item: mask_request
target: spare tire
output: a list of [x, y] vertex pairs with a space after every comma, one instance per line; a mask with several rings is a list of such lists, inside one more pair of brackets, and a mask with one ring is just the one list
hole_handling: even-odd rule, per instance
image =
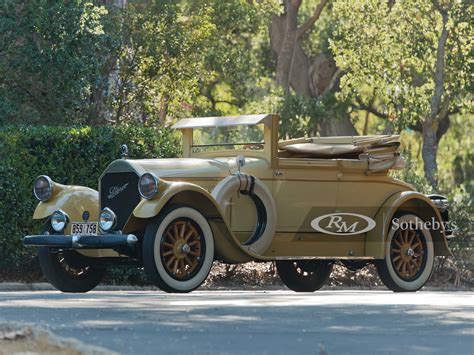
[[248, 240], [242, 243], [242, 247], [252, 253], [261, 255], [267, 250], [273, 239], [276, 228], [276, 207], [271, 193], [261, 180], [251, 175], [241, 174], [231, 175], [219, 182], [212, 192], [212, 195], [225, 213], [230, 204], [231, 197], [237, 192], [250, 197], [254, 203], [257, 211], [257, 221], [256, 226], [252, 234]]

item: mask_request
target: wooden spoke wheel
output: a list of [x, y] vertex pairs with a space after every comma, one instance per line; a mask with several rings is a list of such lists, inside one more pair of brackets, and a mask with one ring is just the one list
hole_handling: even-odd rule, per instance
[[423, 222], [421, 218], [411, 213], [399, 213], [394, 218], [398, 219], [398, 228], [390, 228], [386, 242], [385, 258], [376, 262], [377, 271], [383, 283], [391, 290], [397, 292], [411, 292], [419, 290], [429, 279], [433, 270], [434, 258], [434, 249], [432, 236], [428, 229], [419, 229], [420, 222]]
[[177, 204], [171, 205], [161, 212], [157, 219], [147, 226], [143, 243], [143, 262], [145, 270], [150, 280], [163, 291], [183, 293], [192, 291], [201, 285], [209, 274], [214, 258], [214, 240], [212, 230], [207, 220], [198, 210], [186, 205]]
[[205, 251], [205, 243], [199, 226], [193, 221], [187, 218], [178, 218], [170, 223], [166, 229], [164, 234], [161, 239], [161, 257], [166, 270], [172, 277], [178, 280], [185, 280], [193, 277], [202, 264], [203, 258]]
[[423, 266], [426, 261], [426, 257], [425, 253], [426, 247], [426, 243], [421, 231], [413, 229], [404, 229], [406, 230], [399, 229], [395, 234], [392, 240], [390, 250], [390, 258], [395, 271], [400, 278], [407, 281], [415, 279], [423, 269]]

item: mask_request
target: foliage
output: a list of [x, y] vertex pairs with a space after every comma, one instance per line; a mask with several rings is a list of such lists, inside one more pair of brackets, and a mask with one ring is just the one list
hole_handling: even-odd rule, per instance
[[163, 122], [167, 113], [176, 114], [192, 102], [198, 92], [198, 83], [208, 75], [204, 65], [206, 45], [211, 37], [216, 35], [215, 26], [211, 21], [210, 10], [204, 7], [199, 7], [193, 12], [188, 12], [186, 7], [178, 2], [150, 0], [148, 1], [130, 1], [123, 15], [123, 33], [124, 41], [118, 63], [118, 71], [115, 81], [112, 106], [113, 118], [116, 122], [123, 121], [153, 122], [159, 119]]
[[21, 0], [8, 0], [0, 2], [0, 124], [10, 122], [57, 123], [90, 121], [97, 110], [95, 97], [105, 90], [107, 82], [104, 73], [108, 71], [110, 59], [119, 48], [121, 38], [114, 32], [113, 17], [104, 6], [96, 6], [87, 1]]
[[106, 126], [93, 128], [89, 126], [66, 127], [38, 126], [2, 126], [0, 130], [0, 268], [16, 268], [32, 256], [32, 251], [21, 247], [21, 236], [38, 231], [39, 225], [31, 219], [37, 202], [32, 195], [33, 180], [40, 174], [47, 174], [55, 181], [62, 184], [82, 185], [97, 189], [98, 178], [110, 162], [117, 158], [120, 144], [128, 144], [131, 157], [138, 158], [176, 157], [178, 144], [175, 135], [165, 129], [142, 128], [121, 126], [117, 127]]
[[207, 74], [200, 82], [201, 87], [199, 99], [193, 105], [193, 114], [198, 116], [236, 114], [238, 109], [254, 99], [260, 89], [256, 83], [264, 76], [268, 74], [267, 69], [271, 64], [271, 53], [269, 53], [269, 42], [267, 36], [267, 27], [270, 16], [277, 11], [276, 2], [269, 0], [254, 3], [244, 0], [223, 1], [219, 0], [199, 0], [190, 2], [190, 11], [195, 12], [202, 7], [208, 8], [211, 13], [211, 20], [215, 28], [215, 33], [209, 40], [203, 50], [205, 66]]
[[307, 98], [292, 92], [285, 95], [278, 109], [281, 119], [280, 136], [286, 139], [291, 138], [295, 138], [305, 136], [314, 137], [318, 135], [318, 130], [317, 126], [318, 122], [333, 120], [339, 120], [347, 113], [350, 108], [347, 101], [338, 100], [333, 92], [330, 92], [317, 99], [311, 98]]
[[[341, 80], [342, 96], [355, 98], [367, 105], [369, 100], [374, 96], [378, 99], [381, 110], [400, 128], [430, 116], [430, 104], [435, 86], [434, 72], [439, 38], [441, 31], [441, 16], [431, 0], [409, 0], [392, 2], [381, 0], [362, 0], [355, 2], [340, 1], [334, 3], [334, 11], [336, 24], [331, 41], [331, 47], [338, 65], [345, 73]], [[447, 41], [446, 47], [444, 76], [445, 80], [443, 102], [453, 111], [469, 105], [469, 97], [472, 92], [472, 62], [470, 55], [473, 49], [472, 44], [473, 23], [469, 20], [468, 1], [447, 1], [449, 20], [447, 25], [450, 34]]]
[[81, 0], [69, 2], [45, 0], [34, 1], [6, 0], [0, 6], [0, 124], [13, 121], [23, 123], [102, 124], [108, 121], [119, 122], [164, 123], [167, 118], [186, 115], [226, 114], [253, 97], [254, 83], [265, 69], [263, 62], [268, 61], [268, 40], [265, 35], [266, 22], [273, 10], [272, 0], [252, 4], [244, 0], [212, 1], [129, 0], [125, 8], [117, 8], [112, 1], [89, 1]]

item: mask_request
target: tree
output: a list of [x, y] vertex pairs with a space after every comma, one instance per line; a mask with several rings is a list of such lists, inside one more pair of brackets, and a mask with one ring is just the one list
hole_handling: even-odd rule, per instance
[[[283, 11], [273, 16], [270, 27], [271, 47], [276, 59], [276, 81], [288, 93], [290, 87], [299, 96], [306, 100], [315, 101], [321, 101], [325, 95], [330, 94], [338, 88], [338, 83], [341, 72], [335, 64], [330, 52], [323, 52], [311, 58], [303, 43], [310, 33], [315, 27], [323, 11], [328, 4], [328, 0], [321, 0], [315, 5], [312, 13], [305, 21], [300, 24], [301, 18], [302, 0], [284, 0], [283, 5]], [[358, 135], [348, 115], [344, 114], [339, 118], [323, 119], [318, 121], [319, 130], [322, 135]]]
[[207, 73], [204, 67], [203, 48], [216, 29], [210, 20], [210, 12], [204, 7], [198, 7], [195, 12], [189, 12], [186, 3], [163, 0], [148, 0], [146, 1], [128, 1], [122, 20], [123, 26], [122, 30], [123, 42], [120, 56], [117, 65], [117, 73], [114, 77], [115, 81], [111, 86], [113, 100], [111, 109], [113, 121], [117, 123], [122, 121], [149, 122], [157, 122], [164, 123], [170, 112], [175, 115], [182, 111], [190, 111], [187, 107], [199, 93], [199, 82]]
[[86, 1], [77, 1], [61, 2], [50, 0], [7, 0], [0, 3], [0, 122], [40, 122], [47, 123], [96, 122], [96, 105], [100, 104], [98, 97], [107, 87], [107, 82], [103, 80], [110, 68], [109, 62], [104, 60], [119, 49], [119, 39], [110, 28], [113, 24], [107, 21], [109, 13], [104, 6], [96, 6]]
[[204, 64], [207, 74], [200, 82], [200, 94], [203, 99], [195, 103], [193, 113], [197, 115], [218, 115], [235, 113], [255, 97], [256, 84], [264, 74], [264, 68], [261, 61], [266, 59], [262, 52], [267, 34], [267, 21], [273, 8], [269, 2], [253, 2], [245, 0], [192, 0], [190, 10], [194, 12], [201, 7], [205, 6], [211, 11], [210, 19], [215, 28], [213, 36], [208, 38], [207, 44], [200, 49], [204, 55]]
[[[389, 119], [397, 130], [409, 126], [421, 132], [423, 141], [422, 152], [425, 176], [433, 187], [437, 185], [437, 151], [439, 141], [449, 128], [451, 115], [458, 112], [467, 106], [472, 93], [472, 64], [469, 59], [472, 52], [472, 22], [469, 18], [472, 11], [469, 1], [408, 0], [391, 2], [380, 0], [363, 0], [356, 2], [348, 2], [340, 0], [335, 3], [336, 24], [331, 46], [338, 65], [345, 73], [341, 80], [342, 97], [354, 99], [362, 109], [366, 109], [379, 116]], [[374, 102], [378, 103], [378, 108], [374, 107]]]

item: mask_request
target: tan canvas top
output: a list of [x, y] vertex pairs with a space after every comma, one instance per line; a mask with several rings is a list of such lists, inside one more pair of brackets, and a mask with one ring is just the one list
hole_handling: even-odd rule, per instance
[[256, 115], [226, 116], [222, 117], [207, 117], [185, 118], [180, 120], [175, 124], [171, 127], [174, 129], [197, 128], [210, 127], [239, 126], [237, 125], [254, 125], [262, 123], [267, 123], [270, 119], [272, 115], [270, 114], [258, 114]]
[[354, 159], [367, 162], [369, 171], [379, 171], [391, 169], [401, 169], [405, 166], [403, 158], [399, 155], [399, 136], [394, 135], [392, 136], [376, 136], [342, 137], [306, 138], [283, 142], [279, 143], [279, 157], [284, 158], [337, 159]]

